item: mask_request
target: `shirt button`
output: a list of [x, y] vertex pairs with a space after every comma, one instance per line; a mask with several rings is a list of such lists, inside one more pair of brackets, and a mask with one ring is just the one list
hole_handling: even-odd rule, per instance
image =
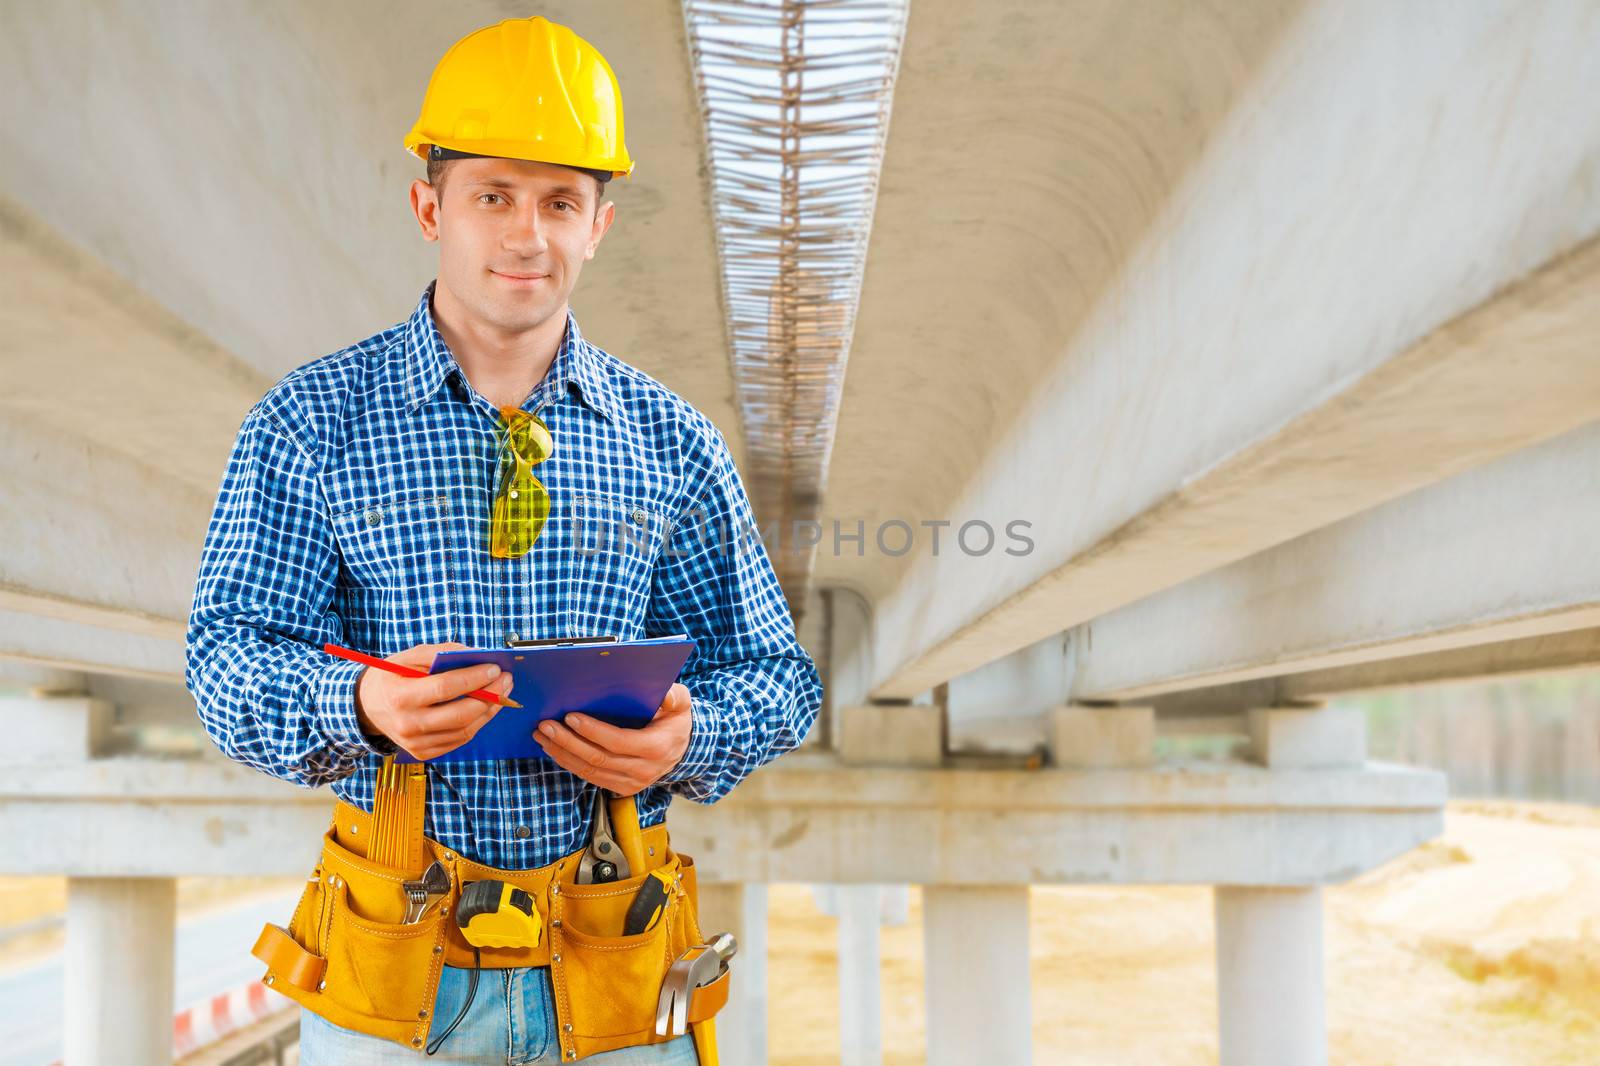
[[515, 828], [515, 836], [519, 839], [529, 839], [532, 835], [531, 828], [525, 825], [521, 825]]
[[374, 527], [381, 523], [382, 517], [382, 512], [376, 508], [368, 510], [365, 514], [365, 519], [368, 525]]
[[647, 516], [644, 510], [636, 507], [631, 514], [633, 521], [642, 525], [646, 522]]

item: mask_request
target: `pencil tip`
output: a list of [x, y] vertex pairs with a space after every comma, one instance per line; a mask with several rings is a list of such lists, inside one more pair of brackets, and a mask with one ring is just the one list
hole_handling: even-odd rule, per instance
[[523, 705], [516, 701], [508, 697], [502, 698], [501, 705], [505, 707], [522, 709]]

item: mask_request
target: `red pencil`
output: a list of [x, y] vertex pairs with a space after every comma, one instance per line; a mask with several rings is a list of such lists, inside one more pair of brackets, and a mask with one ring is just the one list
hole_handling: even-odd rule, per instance
[[[324, 651], [335, 656], [385, 671], [398, 676], [416, 678], [430, 676], [427, 671], [398, 664], [330, 643], [324, 645]], [[467, 694], [471, 697], [502, 706], [520, 709], [523, 705], [507, 697], [502, 697], [485, 689], [478, 689]]]

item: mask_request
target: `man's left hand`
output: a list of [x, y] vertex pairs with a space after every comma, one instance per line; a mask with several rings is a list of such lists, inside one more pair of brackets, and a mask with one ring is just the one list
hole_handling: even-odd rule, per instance
[[684, 684], [673, 683], [649, 724], [639, 729], [618, 728], [581, 713], [570, 713], [560, 722], [552, 720], [540, 724], [535, 735], [554, 762], [581, 778], [621, 796], [630, 796], [657, 782], [677, 765], [687, 748], [691, 730], [691, 697]]

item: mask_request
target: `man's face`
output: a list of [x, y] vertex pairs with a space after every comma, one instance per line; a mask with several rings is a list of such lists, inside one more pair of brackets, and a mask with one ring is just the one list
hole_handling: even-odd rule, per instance
[[452, 161], [443, 180], [442, 194], [422, 180], [412, 184], [412, 204], [426, 239], [440, 242], [439, 281], [476, 320], [509, 333], [531, 329], [564, 309], [585, 261], [591, 258], [612, 221], [614, 209], [608, 202], [597, 213], [598, 191], [594, 178], [574, 169], [546, 163], [507, 159], [474, 158]]

